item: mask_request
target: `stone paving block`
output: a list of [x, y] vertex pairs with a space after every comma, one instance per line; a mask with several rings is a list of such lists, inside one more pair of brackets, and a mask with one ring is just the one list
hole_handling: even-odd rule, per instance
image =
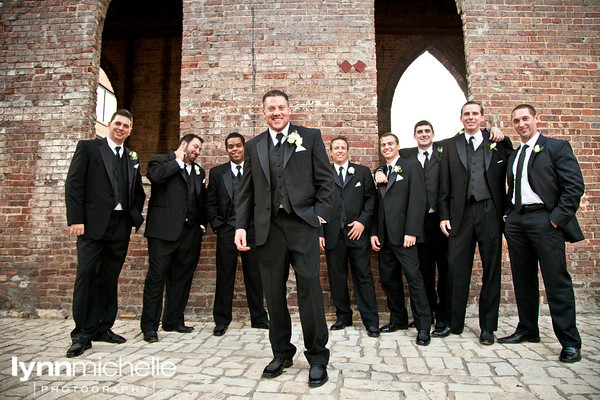
[[470, 375], [475, 376], [489, 376], [493, 375], [489, 365], [488, 364], [479, 362], [480, 363], [470, 363], [470, 362], [466, 364], [470, 374]]
[[392, 392], [388, 391], [374, 390], [369, 390], [361, 391], [342, 388], [340, 391], [339, 400], [398, 400], [406, 398], [403, 393]]

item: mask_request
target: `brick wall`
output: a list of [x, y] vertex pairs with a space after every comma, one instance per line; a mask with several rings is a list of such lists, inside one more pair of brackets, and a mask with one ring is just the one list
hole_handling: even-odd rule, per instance
[[[582, 168], [586, 189], [577, 215], [587, 240], [567, 246], [568, 267], [573, 279], [578, 309], [596, 309], [599, 304], [598, 288], [600, 281], [599, 263], [600, 237], [598, 232], [600, 181], [598, 171], [600, 159], [600, 57], [600, 5], [596, 2], [582, 2], [547, 0], [532, 2], [525, 0], [516, 1], [494, 0], [480, 1], [467, 0], [459, 2], [465, 33], [465, 48], [470, 98], [481, 101], [492, 120], [498, 120], [504, 131], [518, 146], [518, 137], [510, 124], [510, 112], [517, 104], [527, 102], [535, 106], [543, 122], [539, 126], [542, 133], [552, 137], [569, 140]], [[513, 301], [512, 286], [504, 279], [503, 303]]]
[[[372, 167], [378, 162], [377, 133], [386, 125], [378, 111], [378, 98], [398, 73], [383, 62], [389, 54], [376, 52], [374, 1], [270, 1], [183, 1], [183, 34], [181, 48], [180, 134], [197, 133], [207, 139], [200, 159], [207, 169], [226, 160], [222, 144], [226, 134], [235, 129], [250, 138], [266, 128], [260, 110], [260, 98], [268, 89], [281, 88], [290, 93], [294, 122], [321, 129], [326, 141], [340, 133], [350, 137], [352, 159]], [[95, 94], [101, 47], [102, 26], [109, 0], [4, 2], [0, 19], [0, 111], [3, 120], [0, 129], [0, 310], [23, 315], [69, 315], [75, 267], [75, 240], [65, 234], [64, 180], [77, 139], [94, 137]], [[488, 114], [495, 117], [514, 141], [517, 137], [508, 125], [508, 113], [517, 102], [533, 102], [542, 115], [544, 133], [570, 140], [584, 172], [586, 192], [578, 215], [587, 240], [567, 247], [579, 310], [599, 310], [598, 235], [599, 169], [599, 25], [600, 7], [597, 3], [548, 0], [535, 2], [512, 0], [457, 1], [463, 25], [466, 80], [470, 97], [483, 102]], [[147, 264], [146, 242], [141, 232], [132, 235], [129, 256], [120, 279], [120, 313], [140, 314], [141, 295]], [[187, 314], [211, 319], [214, 284], [214, 234], [206, 236]], [[153, 152], [143, 138], [153, 105], [137, 111], [131, 147]], [[508, 263], [504, 261], [502, 311], [515, 313]], [[382, 36], [376, 40], [407, 59], [414, 46], [393, 43]], [[239, 318], [247, 318], [243, 290], [236, 290], [234, 303]], [[460, 76], [459, 56], [454, 52], [439, 60]], [[346, 60], [352, 65], [360, 60], [366, 64], [365, 70], [344, 72], [340, 66]], [[438, 39], [454, 49], [461, 46], [453, 38]], [[328, 290], [324, 261], [321, 273], [324, 290]], [[385, 299], [378, 290], [380, 310], [385, 311]], [[289, 285], [293, 303], [295, 285]], [[326, 292], [328, 312], [333, 310]], [[479, 292], [475, 278], [473, 296]], [[140, 75], [147, 68], [138, 66]], [[148, 158], [142, 153], [143, 166]]]

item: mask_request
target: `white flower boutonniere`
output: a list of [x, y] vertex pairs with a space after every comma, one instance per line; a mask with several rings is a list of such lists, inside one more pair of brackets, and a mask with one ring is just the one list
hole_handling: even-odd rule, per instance
[[403, 171], [401, 167], [401, 166], [398, 165], [393, 168], [393, 172], [396, 174], [401, 174]]
[[437, 149], [438, 153], [442, 154], [443, 150], [443, 147], [442, 146], [438, 146]]
[[491, 151], [495, 151], [497, 150], [496, 146], [497, 148], [497, 143], [495, 142], [488, 144], [488, 149]]
[[138, 160], [138, 156], [136, 152], [134, 151], [130, 151], [129, 154], [130, 159], [133, 161], [134, 161]]
[[294, 144], [298, 147], [300, 147], [302, 144], [303, 140], [301, 136], [299, 135], [297, 131], [293, 131], [292, 133], [288, 135], [287, 139], [288, 143], [293, 144]]
[[194, 165], [194, 168], [196, 175], [200, 175], [200, 167], [198, 165]]
[[540, 146], [536, 144], [533, 149], [533, 152], [536, 154], [542, 151], [543, 149], [543, 147], [540, 147]]
[[349, 173], [347, 174], [354, 175], [355, 171], [355, 168], [353, 167], [349, 167], [347, 172]]

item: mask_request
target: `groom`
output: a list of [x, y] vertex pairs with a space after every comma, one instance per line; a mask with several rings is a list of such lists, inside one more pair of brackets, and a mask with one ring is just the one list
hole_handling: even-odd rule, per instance
[[320, 131], [289, 124], [290, 112], [287, 93], [274, 89], [263, 96], [263, 112], [269, 129], [246, 143], [244, 174], [241, 181], [239, 201], [236, 205], [236, 225], [235, 244], [240, 251], [248, 251], [246, 232], [253, 217], [256, 235], [257, 256], [271, 323], [269, 335], [274, 358], [263, 372], [263, 378], [273, 378], [281, 375], [283, 369], [291, 366], [297, 348], [291, 342], [291, 321], [286, 298], [290, 262], [294, 269], [297, 284], [298, 304], [303, 333], [306, 357], [311, 366], [309, 376], [309, 387], [319, 387], [328, 380], [326, 368], [329, 360], [329, 351], [326, 346], [329, 337], [325, 319], [323, 297], [319, 277], [320, 262], [319, 247], [319, 228], [331, 215], [333, 204], [333, 176], [322, 139]]

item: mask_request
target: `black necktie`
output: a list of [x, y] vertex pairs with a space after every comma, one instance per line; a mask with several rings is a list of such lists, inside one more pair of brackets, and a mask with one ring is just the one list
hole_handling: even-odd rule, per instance
[[530, 146], [524, 145], [521, 150], [521, 152], [518, 159], [517, 166], [515, 181], [515, 211], [520, 212], [521, 207], [522, 203], [521, 194], [521, 182], [523, 170], [524, 161], [526, 154], [526, 149]]
[[469, 139], [469, 146], [470, 146], [472, 151], [475, 152], [475, 149], [474, 138], [472, 135]]
[[426, 170], [429, 164], [429, 155], [428, 151], [424, 151], [423, 155], [424, 155], [425, 158], [423, 166]]
[[283, 135], [280, 131], [278, 134], [277, 132], [276, 138], [277, 142], [276, 147], [279, 147], [282, 141]]
[[344, 168], [345, 167], [341, 166], [339, 168], [339, 175], [338, 173], [339, 180], [342, 186], [343, 186], [344, 182], [343, 173]]
[[237, 174], [235, 176], [236, 179], [240, 180], [242, 175], [241, 170], [241, 165], [237, 165], [236, 167], [237, 171]]
[[115, 147], [116, 155], [117, 159], [120, 159], [120, 154], [121, 146], [117, 146]]
[[392, 166], [390, 165], [388, 165], [387, 174], [388, 179], [392, 171]]

